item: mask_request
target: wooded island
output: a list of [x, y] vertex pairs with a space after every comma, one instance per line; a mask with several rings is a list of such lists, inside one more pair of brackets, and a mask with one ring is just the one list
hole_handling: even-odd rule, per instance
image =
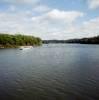
[[23, 35], [17, 34], [19, 35], [14, 35], [4, 34], [0, 34], [0, 48], [16, 48], [20, 46], [40, 46], [42, 44], [42, 40], [40, 38], [32, 36]]

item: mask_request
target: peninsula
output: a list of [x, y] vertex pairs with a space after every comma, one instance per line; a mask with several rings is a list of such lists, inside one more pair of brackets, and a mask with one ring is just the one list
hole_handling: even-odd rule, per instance
[[42, 40], [40, 38], [32, 36], [23, 35], [17, 34], [19, 35], [14, 35], [4, 34], [0, 34], [0, 48], [16, 48], [20, 46], [40, 46], [42, 44]]

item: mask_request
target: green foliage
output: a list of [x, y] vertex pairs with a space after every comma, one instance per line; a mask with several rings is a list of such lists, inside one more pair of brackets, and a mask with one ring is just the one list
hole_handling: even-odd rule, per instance
[[20, 35], [21, 34], [15, 35], [1, 34], [0, 35], [0, 46], [9, 46], [7, 47], [16, 46], [14, 47], [19, 46], [28, 46], [32, 45], [33, 46], [37, 46], [42, 44], [42, 40], [40, 38], [32, 36]]
[[99, 44], [99, 36], [97, 36], [95, 37], [88, 38], [76, 39], [68, 40], [67, 43], [74, 43], [87, 44]]
[[99, 36], [95, 36], [97, 37], [84, 38], [80, 39], [76, 39], [62, 40], [43, 40], [44, 45], [45, 44], [54, 43], [73, 43], [86, 44], [99, 44]]

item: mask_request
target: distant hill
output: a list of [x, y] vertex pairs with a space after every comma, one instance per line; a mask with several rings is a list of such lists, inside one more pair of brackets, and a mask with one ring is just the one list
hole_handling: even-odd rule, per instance
[[97, 37], [86, 38], [78, 39], [72, 39], [65, 41], [68, 43], [74, 43], [87, 44], [99, 44], [99, 36], [95, 36]]
[[76, 39], [62, 40], [43, 40], [44, 45], [45, 44], [54, 43], [73, 43], [86, 44], [99, 44], [99, 36], [95, 36], [97, 37], [84, 38], [80, 39]]

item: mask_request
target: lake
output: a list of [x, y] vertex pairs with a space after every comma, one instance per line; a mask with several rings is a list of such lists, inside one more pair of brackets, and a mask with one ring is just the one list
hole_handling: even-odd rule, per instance
[[0, 100], [99, 100], [99, 45], [95, 45], [67, 44], [47, 44], [49, 45], [44, 45], [40, 47], [36, 47], [34, 48], [21, 50], [17, 49], [0, 49]]

